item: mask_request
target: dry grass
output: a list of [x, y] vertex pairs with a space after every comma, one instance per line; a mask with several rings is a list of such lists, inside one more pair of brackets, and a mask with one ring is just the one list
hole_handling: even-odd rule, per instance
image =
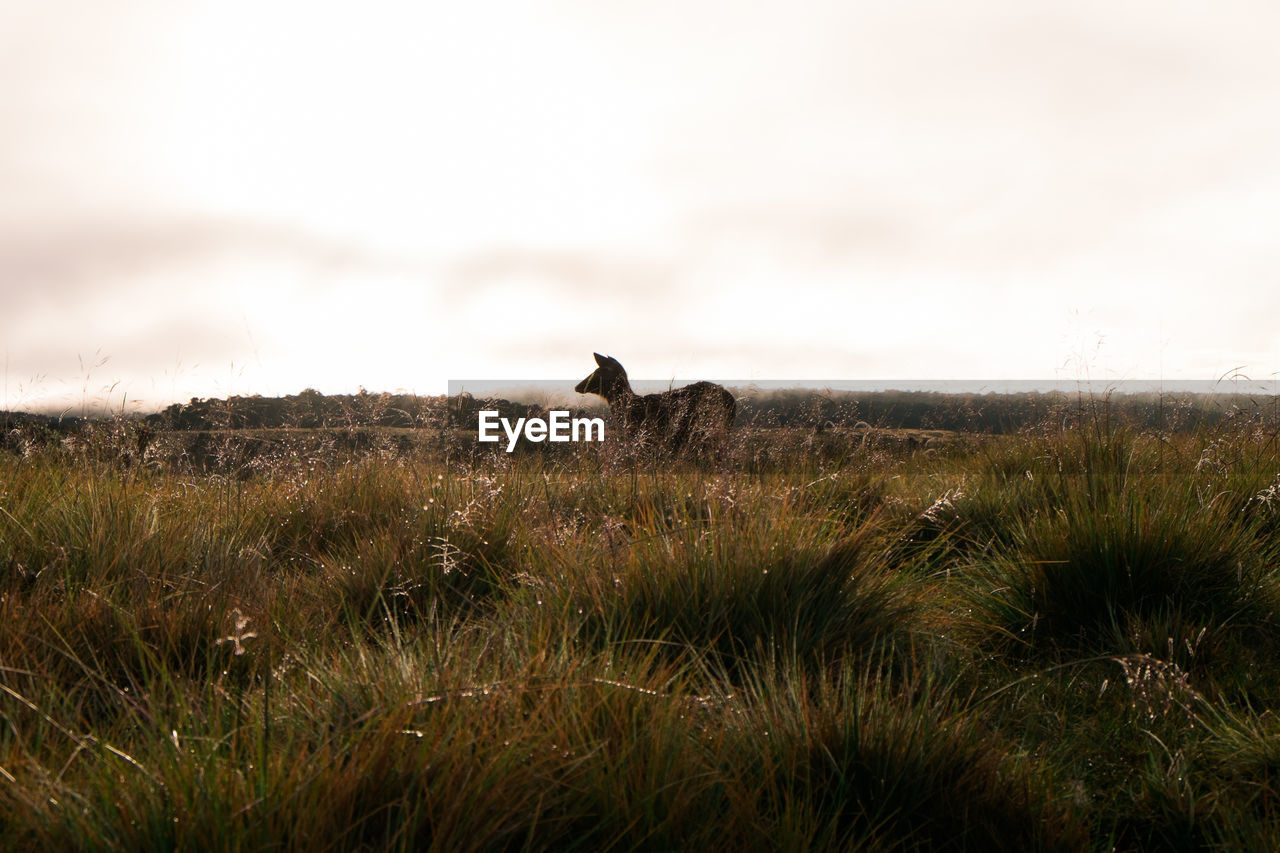
[[462, 436], [371, 431], [358, 440], [337, 433], [158, 435], [142, 455], [128, 426], [101, 427], [68, 446], [31, 445], [0, 456], [0, 847], [8, 849], [931, 849], [1138, 849], [1189, 842], [1266, 849], [1275, 841], [1277, 730], [1266, 709], [1280, 699], [1276, 572], [1280, 535], [1275, 434], [1255, 428], [1182, 436], [1139, 435], [1108, 424], [1098, 429], [924, 442], [882, 431], [743, 430], [718, 458], [660, 463], [607, 447], [480, 453]]

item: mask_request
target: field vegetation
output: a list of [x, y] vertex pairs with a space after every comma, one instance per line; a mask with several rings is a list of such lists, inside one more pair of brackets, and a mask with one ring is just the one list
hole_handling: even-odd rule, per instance
[[279, 850], [995, 850], [1280, 849], [1280, 625], [1280, 455], [1274, 411], [1264, 407], [1158, 428], [1104, 399], [1055, 409], [998, 433], [884, 428], [827, 417], [742, 427], [719, 457], [669, 460], [614, 445], [532, 445], [508, 455], [444, 424], [415, 428], [356, 424], [186, 431], [129, 420], [89, 422], [64, 435], [37, 421], [11, 428], [0, 456], [0, 849]]

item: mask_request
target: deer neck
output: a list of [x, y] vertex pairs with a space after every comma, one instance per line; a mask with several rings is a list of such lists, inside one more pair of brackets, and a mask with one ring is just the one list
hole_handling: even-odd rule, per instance
[[610, 386], [606, 391], [605, 398], [608, 404], [612, 407], [616, 404], [627, 404], [637, 396], [631, 388], [628, 380], [624, 377], [618, 377]]

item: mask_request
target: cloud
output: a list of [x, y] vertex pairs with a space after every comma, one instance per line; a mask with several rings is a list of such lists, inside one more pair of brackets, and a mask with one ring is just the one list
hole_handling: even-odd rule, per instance
[[0, 237], [0, 260], [7, 284], [59, 289], [76, 286], [96, 277], [136, 274], [172, 265], [182, 265], [239, 254], [280, 257], [319, 268], [334, 269], [390, 265], [387, 259], [354, 245], [281, 226], [244, 221], [196, 218], [178, 219], [148, 219], [125, 212], [118, 221], [67, 222], [24, 229], [16, 225]]
[[610, 294], [643, 291], [650, 295], [661, 294], [670, 288], [673, 271], [671, 261], [606, 249], [540, 249], [496, 247], [486, 251], [467, 253], [447, 263], [440, 275], [445, 286], [441, 304], [452, 305], [461, 300], [483, 299], [490, 290], [516, 281], [525, 283], [536, 282], [552, 297], [547, 307], [554, 308], [556, 303]]
[[594, 348], [692, 375], [796, 374], [1047, 370], [1059, 362], [1068, 311], [1090, 313], [1125, 363], [1145, 363], [1173, 335], [1165, 363], [1228, 352], [1280, 352], [1266, 321], [1277, 304], [1271, 274], [1280, 256], [1267, 224], [1280, 217], [1280, 60], [1270, 44], [1280, 9], [1227, 0], [1210, 17], [1188, 7], [1087, 1], [1057, 8], [1009, 0], [886, 4], [698, 2], [515, 4], [485, 11], [373, 2], [356, 33], [341, 7], [126, 1], [67, 26], [69, 3], [0, 11], [0, 77], [16, 82], [0, 95], [0, 297], [0, 332], [16, 372], [51, 372], [76, 385], [75, 355], [105, 348], [114, 367], [146, 386], [180, 360], [225, 376], [232, 361], [257, 385], [425, 384], [461, 373], [575, 375]]
[[[315, 337], [317, 309], [326, 309], [335, 337], [340, 325], [388, 308], [386, 281], [420, 280], [423, 270], [413, 263], [295, 229], [213, 219], [124, 220], [6, 231], [0, 242], [0, 286], [6, 310], [0, 317], [0, 335], [12, 376], [46, 377], [27, 384], [38, 397], [81, 399], [82, 362], [98, 351], [111, 359], [101, 372], [134, 398], [183, 398], [235, 386], [235, 374], [249, 368], [266, 385], [271, 370], [326, 344]], [[413, 303], [397, 287], [396, 299], [401, 309]], [[299, 337], [311, 331], [308, 343], [300, 347]]]

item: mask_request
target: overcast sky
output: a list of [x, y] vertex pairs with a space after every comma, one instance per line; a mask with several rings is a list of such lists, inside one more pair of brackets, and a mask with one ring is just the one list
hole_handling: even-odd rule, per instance
[[1213, 379], [1237, 367], [1256, 379], [1280, 370], [1280, 6], [1272, 2], [1034, 2], [1023, 0], [809, 2], [516, 0], [480, 3], [284, 0], [0, 0], [0, 343], [5, 361], [4, 408], [107, 403], [147, 409], [192, 396], [395, 390], [442, 394], [449, 378], [581, 378], [596, 350], [617, 356], [635, 377], [682, 379], [1107, 378]]

